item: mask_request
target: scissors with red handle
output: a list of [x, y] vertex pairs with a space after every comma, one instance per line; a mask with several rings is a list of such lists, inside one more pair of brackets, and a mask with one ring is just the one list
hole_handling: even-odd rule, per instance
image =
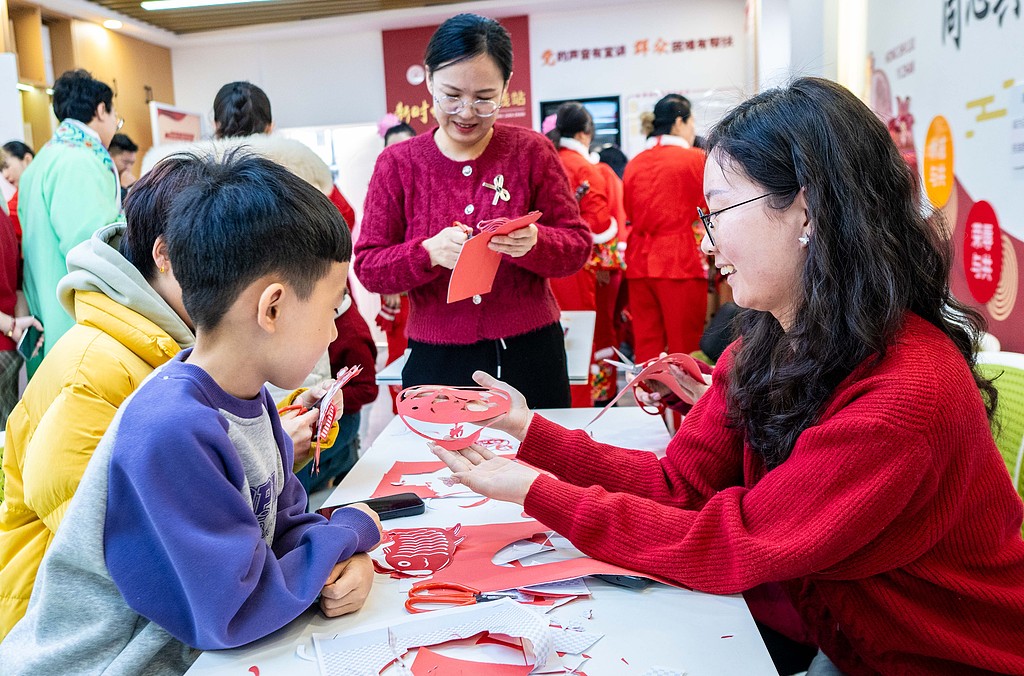
[[449, 582], [422, 581], [415, 584], [409, 589], [409, 597], [404, 604], [406, 609], [412, 613], [419, 613], [437, 609], [436, 607], [424, 608], [419, 606], [466, 606], [486, 602], [499, 600], [508, 596], [504, 594], [485, 594], [474, 588], [457, 583]]

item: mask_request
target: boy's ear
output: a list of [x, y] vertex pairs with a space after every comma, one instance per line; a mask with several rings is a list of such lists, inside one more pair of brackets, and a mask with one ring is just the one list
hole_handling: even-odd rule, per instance
[[157, 268], [160, 273], [164, 273], [171, 268], [168, 250], [168, 246], [163, 236], [162, 234], [155, 239], [152, 251], [152, 257]]
[[279, 282], [270, 283], [260, 294], [258, 304], [257, 324], [268, 333], [274, 333], [277, 327], [277, 323], [280, 317], [282, 302], [286, 292], [284, 285]]

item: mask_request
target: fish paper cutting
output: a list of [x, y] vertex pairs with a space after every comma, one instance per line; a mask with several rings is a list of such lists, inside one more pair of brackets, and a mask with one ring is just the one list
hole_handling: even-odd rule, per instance
[[389, 573], [394, 577], [425, 577], [430, 576], [451, 564], [457, 547], [464, 541], [465, 536], [460, 536], [461, 523], [449, 528], [421, 528], [395, 529], [386, 531], [383, 537], [385, 545], [382, 549], [384, 563], [375, 557], [374, 562], [378, 572]]

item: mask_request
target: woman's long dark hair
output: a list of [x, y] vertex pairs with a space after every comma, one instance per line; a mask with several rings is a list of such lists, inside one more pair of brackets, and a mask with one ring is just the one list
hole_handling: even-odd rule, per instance
[[952, 298], [948, 284], [953, 252], [937, 214], [924, 211], [910, 171], [881, 121], [846, 88], [821, 78], [800, 78], [786, 88], [769, 90], [737, 106], [715, 128], [709, 137], [709, 152], [725, 167], [738, 170], [776, 196], [767, 199], [772, 209], [788, 209], [803, 187], [813, 229], [801, 285], [802, 297], [788, 333], [770, 313], [746, 309], [739, 322], [740, 343], [729, 385], [732, 419], [770, 468], [786, 460], [801, 432], [815, 423], [836, 386], [868, 357], [881, 359], [909, 309], [952, 338], [973, 373], [991, 419], [998, 398], [993, 384], [975, 370], [974, 342], [986, 326], [982, 315]]

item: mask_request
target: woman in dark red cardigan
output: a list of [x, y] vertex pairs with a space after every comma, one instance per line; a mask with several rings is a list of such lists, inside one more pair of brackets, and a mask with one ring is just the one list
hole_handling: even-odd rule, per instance
[[[408, 292], [412, 307], [407, 326], [411, 353], [403, 371], [403, 385], [430, 384], [471, 385], [474, 369], [499, 374], [523, 392], [532, 407], [568, 407], [569, 394], [563, 336], [557, 307], [546, 278], [569, 276], [583, 267], [591, 248], [589, 229], [582, 220], [558, 157], [548, 139], [529, 129], [493, 123], [511, 76], [512, 56], [509, 34], [494, 20], [464, 13], [445, 21], [431, 39], [425, 58], [438, 129], [386, 148], [379, 158], [367, 194], [360, 236], [355, 248], [355, 273], [366, 289], [385, 294]], [[469, 224], [500, 217], [517, 218], [533, 210], [544, 212], [538, 223], [492, 239], [489, 248], [503, 254], [491, 293], [447, 305], [448, 280], [468, 232], [454, 222]]]
[[474, 447], [460, 454], [434, 449], [455, 472], [456, 479], [479, 493], [513, 502], [593, 556], [711, 593], [739, 593], [764, 583], [780, 583], [820, 650], [808, 673], [887, 674], [1024, 674], [1024, 510], [988, 427], [996, 406], [996, 390], [974, 368], [973, 337], [979, 335], [984, 320], [949, 294], [951, 245], [925, 215], [909, 170], [881, 121], [850, 92], [827, 80], [806, 78], [752, 98], [728, 114], [711, 135], [703, 187], [707, 200], [705, 252], [714, 256], [740, 304], [739, 337], [717, 364], [711, 388], [693, 407], [661, 460], [646, 452], [611, 447], [532, 415], [522, 401], [494, 425], [522, 439], [519, 457], [547, 474]]

